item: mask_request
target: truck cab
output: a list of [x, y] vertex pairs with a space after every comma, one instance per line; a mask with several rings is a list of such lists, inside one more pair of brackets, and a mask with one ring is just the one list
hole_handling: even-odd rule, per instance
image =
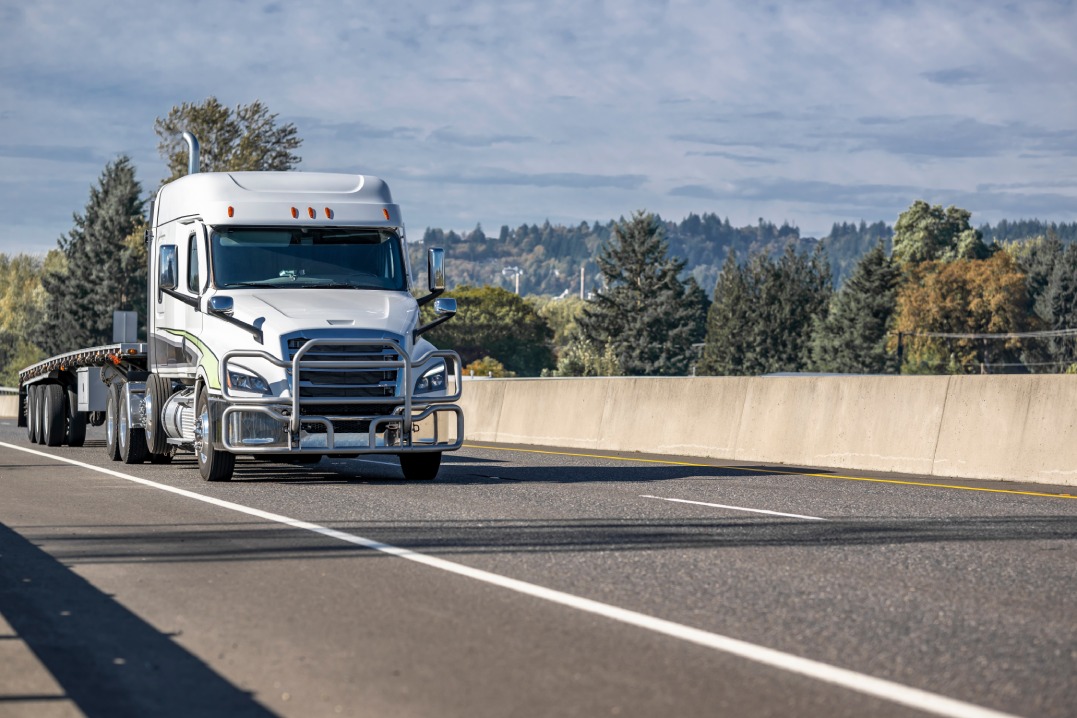
[[[195, 172], [162, 186], [154, 200], [147, 239], [149, 252], [147, 370], [141, 416], [147, 456], [166, 459], [178, 449], [194, 450], [202, 477], [213, 482], [231, 479], [238, 454], [302, 463], [372, 453], [396, 454], [407, 479], [434, 479], [443, 453], [460, 448], [463, 435], [463, 414], [457, 403], [462, 382], [458, 355], [437, 349], [421, 335], [455, 314], [455, 301], [437, 296], [444, 290], [443, 250], [427, 250], [427, 284], [418, 298], [400, 210], [384, 181], [368, 175], [291, 172]], [[419, 307], [429, 303], [435, 311], [433, 320], [423, 324]]]

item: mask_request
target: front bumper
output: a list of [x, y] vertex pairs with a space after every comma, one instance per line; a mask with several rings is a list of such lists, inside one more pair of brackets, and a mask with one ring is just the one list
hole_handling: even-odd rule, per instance
[[[462, 386], [460, 357], [453, 351], [435, 351], [423, 356], [423, 363], [438, 357], [446, 362], [446, 385], [453, 391], [415, 396], [413, 392], [417, 375], [411, 358], [393, 340], [312, 339], [303, 344], [287, 362], [265, 352], [244, 350], [228, 352], [219, 363], [222, 397], [211, 400], [211, 409], [220, 431], [213, 444], [218, 448], [238, 454], [348, 454], [429, 452], [452, 451], [461, 448], [464, 431], [463, 412], [457, 404]], [[240, 397], [228, 388], [227, 374], [231, 360], [243, 357], [257, 358], [289, 371], [291, 396]], [[343, 388], [338, 395], [303, 396], [304, 376], [329, 371], [336, 376], [377, 372], [397, 372], [393, 395], [356, 396], [354, 389]], [[326, 361], [317, 358], [319, 347], [337, 350], [341, 347], [353, 347], [359, 356], [380, 356], [377, 360]]]

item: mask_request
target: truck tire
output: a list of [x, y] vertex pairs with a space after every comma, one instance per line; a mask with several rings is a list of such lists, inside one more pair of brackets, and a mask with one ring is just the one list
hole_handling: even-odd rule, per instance
[[106, 454], [110, 460], [119, 461], [120, 457], [118, 436], [119, 432], [119, 405], [122, 401], [119, 394], [120, 382], [113, 382], [108, 388], [105, 424], [106, 432]]
[[36, 404], [38, 392], [36, 385], [32, 385], [27, 388], [26, 402], [27, 422], [27, 435], [28, 439], [31, 443], [36, 444], [38, 435], [38, 413]]
[[67, 389], [67, 402], [68, 416], [66, 444], [72, 447], [80, 447], [84, 445], [86, 433], [87, 419], [87, 414], [77, 410], [77, 394], [74, 390]]
[[438, 475], [442, 456], [442, 452], [425, 452], [423, 453], [410, 453], [398, 455], [405, 480], [410, 481], [433, 481]]
[[167, 438], [161, 424], [161, 410], [168, 397], [170, 387], [168, 381], [156, 374], [151, 373], [148, 377], [146, 383], [145, 406], [145, 438], [147, 447], [151, 455], [165, 455], [168, 449]]
[[51, 447], [61, 446], [66, 436], [66, 421], [65, 392], [64, 387], [58, 384], [48, 384], [43, 389], [43, 438], [42, 443]]
[[44, 411], [44, 402], [45, 386], [40, 383], [37, 388], [34, 406], [36, 417], [35, 421], [36, 443], [42, 445], [45, 443], [44, 432], [45, 416]]
[[214, 482], [231, 480], [234, 470], [236, 456], [230, 452], [214, 449], [213, 440], [216, 435], [216, 428], [208, 408], [208, 395], [204, 388], [198, 391], [196, 403], [195, 436], [195, 451], [198, 464], [201, 475], [204, 480]]
[[149, 453], [146, 444], [145, 430], [141, 428], [134, 428], [129, 413], [128, 402], [124, 400], [123, 394], [119, 392], [119, 418], [117, 435], [119, 446], [120, 459], [126, 464], [141, 464], [147, 459]]

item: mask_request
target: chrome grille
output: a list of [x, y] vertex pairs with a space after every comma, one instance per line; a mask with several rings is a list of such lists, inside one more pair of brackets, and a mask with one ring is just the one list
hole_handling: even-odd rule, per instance
[[[371, 398], [396, 396], [400, 371], [396, 367], [385, 369], [357, 369], [334, 367], [318, 368], [317, 363], [348, 362], [393, 362], [401, 360], [399, 354], [390, 347], [379, 348], [375, 345], [347, 345], [317, 344], [305, 352], [301, 360], [299, 396], [303, 398]], [[288, 360], [292, 360], [300, 348], [306, 343], [307, 339], [289, 339], [288, 344]]]

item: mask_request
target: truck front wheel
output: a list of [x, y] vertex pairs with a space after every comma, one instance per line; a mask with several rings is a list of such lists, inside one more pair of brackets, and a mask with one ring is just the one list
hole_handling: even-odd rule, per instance
[[203, 479], [207, 481], [229, 481], [233, 477], [236, 456], [232, 453], [215, 449], [213, 443], [216, 432], [209, 409], [207, 392], [203, 388], [198, 394], [196, 405], [195, 434], [195, 448], [199, 469]]
[[169, 395], [169, 382], [156, 374], [150, 374], [147, 379], [144, 403], [145, 407], [145, 431], [147, 447], [152, 455], [162, 455], [166, 454], [168, 447], [165, 434], [160, 422], [162, 408]]
[[398, 454], [405, 480], [414, 481], [431, 481], [435, 479], [439, 472], [442, 454], [441, 452], [425, 452], [421, 453], [414, 453]]

